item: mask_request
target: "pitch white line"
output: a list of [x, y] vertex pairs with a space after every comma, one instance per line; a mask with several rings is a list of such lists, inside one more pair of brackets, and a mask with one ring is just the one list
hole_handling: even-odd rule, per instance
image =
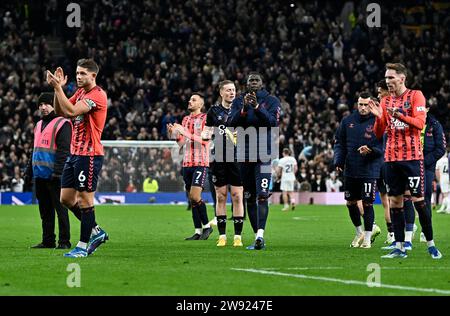
[[[305, 275], [299, 274], [291, 274], [279, 272], [263, 270], [252, 269], [232, 268], [232, 270], [248, 272], [263, 274], [272, 275], [284, 276], [297, 278], [304, 279], [308, 279], [321, 281], [332, 282], [347, 284], [360, 285], [368, 287], [368, 284], [369, 283], [355, 280], [349, 280], [333, 278], [326, 277], [312, 276]], [[429, 288], [422, 288], [403, 286], [398, 285], [380, 284], [379, 288], [388, 288], [392, 289], [412, 291], [421, 292], [435, 293], [444, 294], [450, 295], [450, 290], [445, 290]]]
[[261, 268], [261, 270], [282, 270], [280, 269], [287, 270], [341, 270], [345, 268], [341, 267], [291, 267], [289, 268]]
[[[337, 270], [348, 269], [348, 267], [290, 267], [286, 268], [259, 268], [262, 270]], [[382, 271], [383, 270], [450, 270], [450, 267], [380, 267]]]
[[382, 270], [450, 270], [450, 267], [381, 267]]

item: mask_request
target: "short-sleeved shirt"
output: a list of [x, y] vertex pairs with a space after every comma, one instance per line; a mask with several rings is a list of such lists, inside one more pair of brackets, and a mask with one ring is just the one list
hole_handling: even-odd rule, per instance
[[[190, 138], [184, 137], [185, 141], [186, 141], [184, 150], [183, 167], [197, 167], [195, 166], [209, 167], [209, 146], [208, 142], [200, 142]], [[188, 133], [197, 139], [201, 141], [201, 133], [206, 122], [206, 113], [201, 113], [196, 115], [189, 115], [183, 118], [182, 125]]]
[[[234, 137], [231, 131], [227, 127], [227, 122], [230, 111], [231, 110], [224, 107], [220, 104], [216, 104], [209, 109], [207, 113], [206, 126], [211, 127], [215, 127], [214, 131], [213, 140], [213, 146], [211, 146], [211, 152], [214, 156], [217, 161], [222, 162], [233, 162], [235, 150]], [[232, 161], [227, 161], [227, 154], [230, 150], [232, 154], [231, 157]]]
[[[377, 118], [374, 128], [379, 139], [386, 130], [387, 135], [387, 142], [385, 152], [385, 162], [400, 161], [419, 160], [423, 160], [423, 153], [421, 139], [421, 132], [426, 120], [426, 109], [425, 98], [420, 90], [413, 90], [407, 89], [401, 96], [390, 96], [384, 97], [381, 101], [381, 106], [383, 109], [383, 114], [381, 118]], [[393, 117], [387, 112], [386, 108], [397, 108], [400, 113], [400, 117]]]
[[287, 156], [280, 159], [277, 166], [283, 168], [282, 177], [281, 176], [281, 181], [291, 181], [295, 180], [295, 166], [297, 166], [297, 162], [295, 158], [291, 156]]
[[84, 101], [89, 108], [89, 112], [80, 115], [72, 119], [73, 129], [71, 147], [71, 155], [90, 156], [104, 156], [103, 146], [100, 142], [105, 123], [107, 114], [107, 96], [105, 91], [98, 86], [96, 86], [87, 92], [82, 88], [78, 89], [75, 93], [69, 100], [73, 105], [80, 101]]

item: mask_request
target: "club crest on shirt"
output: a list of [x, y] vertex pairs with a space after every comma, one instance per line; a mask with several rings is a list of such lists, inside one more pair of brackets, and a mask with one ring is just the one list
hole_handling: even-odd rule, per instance
[[405, 109], [409, 109], [411, 107], [411, 103], [409, 101], [405, 101], [403, 105], [404, 110]]
[[351, 128], [355, 127], [354, 126], [353, 122], [352, 124], [351, 122], [348, 127]]

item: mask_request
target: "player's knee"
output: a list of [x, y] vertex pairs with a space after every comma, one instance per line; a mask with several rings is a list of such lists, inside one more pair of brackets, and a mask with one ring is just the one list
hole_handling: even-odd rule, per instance
[[226, 193], [220, 192], [221, 193], [216, 192], [216, 194], [217, 202], [221, 204], [226, 203], [227, 195]]
[[391, 196], [389, 201], [391, 209], [392, 208], [399, 208], [403, 207], [403, 197], [401, 196]]
[[69, 208], [69, 209], [76, 204], [76, 200], [75, 202], [73, 199], [66, 196], [61, 196], [60, 199], [60, 203], [67, 208]]
[[202, 198], [198, 195], [200, 194], [190, 192], [189, 194], [189, 198], [191, 202], [192, 203], [197, 202]]
[[231, 197], [233, 201], [243, 200], [242, 199], [242, 192], [236, 191], [232, 191], [231, 193]]

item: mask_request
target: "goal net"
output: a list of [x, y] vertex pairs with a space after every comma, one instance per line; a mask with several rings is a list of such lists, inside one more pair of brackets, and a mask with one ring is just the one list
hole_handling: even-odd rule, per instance
[[99, 176], [97, 192], [144, 192], [151, 193], [174, 192], [184, 192], [184, 184], [181, 172], [182, 162], [182, 154], [181, 150], [175, 141], [129, 141], [119, 140], [117, 141], [102, 141], [104, 148], [105, 155], [102, 169]]

